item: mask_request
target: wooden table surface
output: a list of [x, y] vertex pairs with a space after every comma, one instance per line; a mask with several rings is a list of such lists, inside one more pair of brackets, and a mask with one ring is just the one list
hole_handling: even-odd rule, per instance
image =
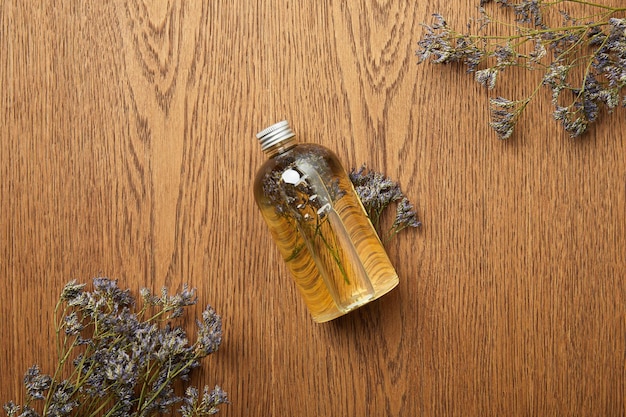
[[[492, 94], [482, 89], [461, 69], [416, 63], [417, 42], [433, 12], [440, 12], [459, 28], [476, 12], [477, 0], [417, 2], [389, 0], [361, 1], [103, 1], [32, 2], [7, 0], [0, 5], [0, 336], [0, 401], [21, 400], [23, 373], [34, 362], [49, 372], [54, 361], [52, 311], [62, 286], [72, 278], [87, 283], [95, 276], [109, 276], [136, 293], [141, 287], [178, 289], [185, 282], [198, 289], [199, 304], [215, 306], [224, 319], [223, 345], [192, 378], [196, 386], [220, 384], [232, 400], [220, 413], [225, 416], [618, 416], [626, 415], [626, 124], [624, 108], [606, 116], [583, 138], [572, 140], [550, 116], [550, 98], [547, 90], [529, 107], [514, 138], [500, 142], [488, 125], [488, 96], [529, 92], [536, 76], [519, 73]], [[424, 227], [400, 235], [387, 246], [401, 279], [399, 288], [376, 302], [329, 324], [315, 324], [309, 317], [254, 202], [251, 189], [255, 173], [264, 160], [254, 133], [286, 117], [303, 141], [319, 143], [335, 150], [348, 169], [365, 163], [397, 180], [416, 206]]]

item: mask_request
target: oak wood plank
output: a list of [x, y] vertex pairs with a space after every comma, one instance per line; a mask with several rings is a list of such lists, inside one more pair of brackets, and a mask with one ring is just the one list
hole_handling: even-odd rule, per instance
[[[33, 362], [50, 371], [54, 361], [52, 311], [62, 284], [74, 278], [88, 283], [94, 276], [110, 276], [136, 292], [142, 287], [179, 289], [184, 282], [198, 289], [199, 304], [192, 314], [211, 304], [224, 316], [224, 345], [193, 377], [195, 385], [220, 384], [233, 402], [222, 410], [223, 415], [378, 416], [625, 415], [626, 287], [626, 152], [624, 108], [604, 117], [583, 139], [571, 140], [550, 117], [549, 93], [539, 97], [513, 139], [499, 142], [488, 126], [487, 94], [461, 69], [416, 64], [416, 44], [431, 13], [440, 11], [459, 27], [475, 14], [476, 1], [406, 3], [400, 0], [295, 2], [286, 0], [214, 2], [128, 0], [45, 4], [8, 0], [0, 8], [0, 332], [2, 342], [0, 402], [22, 398], [22, 374]], [[416, 205], [424, 227], [399, 236], [387, 246], [401, 278], [400, 286], [382, 299], [334, 322], [318, 326], [309, 317], [252, 200], [252, 180], [264, 158], [253, 136], [258, 130], [287, 117], [300, 138], [333, 148], [349, 169], [364, 163], [397, 179]], [[520, 73], [500, 93], [523, 93], [537, 76]]]

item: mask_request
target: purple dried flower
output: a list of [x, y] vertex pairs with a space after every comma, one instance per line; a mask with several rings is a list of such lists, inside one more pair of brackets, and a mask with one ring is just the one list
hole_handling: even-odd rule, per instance
[[41, 417], [41, 415], [34, 410], [34, 409], [27, 405], [23, 407], [23, 410], [21, 414], [19, 414], [19, 417]]
[[[401, 230], [407, 227], [418, 227], [420, 224], [417, 218], [414, 208], [405, 196], [397, 183], [384, 176], [382, 173], [366, 169], [365, 164], [358, 170], [352, 169], [349, 176], [354, 188], [379, 235], [387, 241]], [[380, 229], [380, 224], [381, 216], [385, 209], [392, 204], [399, 202], [397, 207], [395, 219], [386, 236], [382, 236]]]
[[514, 49], [509, 42], [504, 46], [497, 45], [493, 53], [493, 54], [496, 59], [496, 64], [498, 68], [500, 68], [517, 64], [518, 53]]
[[588, 122], [581, 114], [580, 110], [573, 109], [570, 107], [557, 106], [553, 114], [554, 119], [560, 122], [568, 133], [569, 132], [571, 137], [577, 137], [583, 134], [586, 130], [588, 126]]
[[162, 287], [162, 293], [161, 298], [156, 300], [156, 305], [161, 305], [165, 311], [171, 311], [168, 318], [173, 318], [180, 317], [183, 312], [183, 308], [189, 306], [194, 305], [197, 301], [195, 289], [189, 289], [188, 285], [184, 284], [181, 292], [170, 296], [166, 287]]
[[407, 227], [418, 227], [422, 224], [418, 221], [416, 212], [413, 206], [405, 196], [397, 206], [396, 211], [396, 217], [393, 224], [393, 228], [398, 231], [403, 229]]
[[[512, 7], [516, 16], [516, 21], [523, 23], [531, 23], [536, 26], [541, 27], [543, 24], [543, 18], [542, 13], [540, 7], [542, 1], [538, 0], [524, 0], [520, 3], [514, 4], [506, 4], [507, 6]], [[500, 2], [504, 5], [505, 3]]]
[[69, 416], [73, 410], [79, 406], [79, 402], [74, 399], [74, 395], [76, 392], [76, 387], [68, 381], [65, 380], [56, 385], [49, 408], [47, 409], [46, 416], [62, 417]]
[[198, 348], [202, 355], [207, 355], [216, 352], [222, 340], [222, 323], [221, 318], [209, 304], [202, 314], [203, 321], [197, 320], [198, 330]]
[[[484, 27], [492, 22], [484, 7], [494, 0], [480, 0], [481, 25], [478, 34], [461, 34], [449, 26], [442, 15], [435, 14], [436, 21], [432, 26], [424, 25], [426, 31], [418, 44], [419, 64], [430, 58], [432, 63], [460, 62], [465, 64], [470, 72], [475, 72], [475, 80], [490, 90], [496, 88], [496, 80], [502, 82], [500, 72], [510, 65], [533, 70], [544, 68], [545, 72], [541, 84], [551, 89], [553, 103], [556, 109], [554, 116], [572, 136], [579, 136], [587, 130], [588, 125], [598, 119], [603, 107], [610, 112], [620, 104], [626, 105], [626, 96], [622, 92], [626, 84], [626, 18], [619, 18], [615, 16], [626, 12], [626, 6], [612, 7], [584, 0], [575, 2], [593, 8], [599, 8], [601, 12], [590, 15], [600, 21], [573, 18], [566, 10], [559, 10], [563, 18], [562, 26], [550, 27], [545, 24], [542, 9], [554, 7], [562, 2], [549, 2], [545, 0], [496, 0], [495, 2], [512, 11], [517, 22], [511, 35], [481, 34]], [[522, 112], [539, 89], [538, 85], [526, 98], [509, 101], [514, 104], [508, 107], [492, 100], [490, 108], [491, 116], [490, 124], [500, 139], [510, 138]], [[475, 49], [480, 56], [470, 62], [465, 58]], [[561, 94], [567, 90], [573, 95]], [[529, 42], [533, 49], [529, 53]], [[548, 61], [549, 51], [552, 61]]]
[[17, 405], [12, 401], [11, 401], [3, 405], [3, 410], [7, 413], [7, 417], [15, 417], [20, 410], [20, 407]]
[[117, 284], [117, 280], [110, 279], [105, 277], [99, 277], [93, 279], [94, 289], [93, 294], [98, 297], [102, 297], [102, 299], [113, 303], [112, 309], [116, 310], [120, 308], [135, 306], [135, 301], [130, 292], [130, 290], [121, 290]]
[[367, 170], [364, 164], [357, 172], [354, 168], [350, 173], [349, 177], [355, 188], [355, 190], [371, 220], [375, 227], [378, 227], [382, 212], [392, 203], [398, 201], [404, 196], [398, 184], [385, 176], [381, 173], [371, 170]]
[[478, 83], [482, 85], [491, 90], [495, 87], [496, 83], [496, 79], [499, 72], [498, 68], [488, 68], [480, 70], [475, 72], [475, 78]]
[[49, 375], [41, 374], [40, 369], [37, 365], [32, 365], [28, 370], [25, 375], [23, 380], [28, 396], [36, 400], [41, 400], [45, 398], [44, 393], [51, 387], [52, 383], [52, 379]]
[[76, 336], [80, 334], [84, 328], [84, 327], [78, 316], [78, 314], [74, 311], [65, 317], [64, 320], [65, 334], [69, 336]]
[[[69, 380], [58, 380], [43, 374], [36, 365], [30, 368], [24, 378], [28, 401], [22, 408], [12, 402], [5, 404], [4, 409], [10, 417], [40, 416], [33, 403], [38, 402], [43, 410], [41, 415], [60, 417], [75, 415], [91, 417], [97, 415], [120, 416], [153, 416], [169, 412], [183, 400], [174, 394], [173, 386], [178, 381], [187, 381], [191, 370], [200, 364], [199, 360], [216, 350], [221, 338], [221, 321], [213, 309], [209, 308], [203, 315], [202, 327], [198, 332], [198, 340], [191, 345], [182, 327], [168, 323], [161, 329], [162, 317], [181, 316], [183, 308], [195, 304], [195, 291], [184, 285], [181, 293], [170, 295], [164, 290], [163, 297], [155, 299], [147, 289], [141, 292], [145, 304], [138, 314], [133, 311], [135, 301], [129, 291], [118, 288], [116, 281], [105, 278], [95, 278], [93, 291], [83, 291], [84, 285], [72, 281], [65, 286], [55, 310], [64, 314], [58, 325], [57, 334], [65, 339], [58, 344], [65, 350], [60, 353], [57, 374], [73, 375]], [[74, 367], [73, 371], [60, 372], [66, 365]], [[152, 315], [147, 315], [151, 310], [158, 310]], [[73, 349], [81, 345], [80, 352]]]
[[65, 285], [63, 289], [60, 297], [61, 301], [71, 303], [82, 295], [85, 284], [77, 284], [76, 280], [72, 280]]
[[482, 60], [484, 52], [476, 43], [473, 39], [467, 36], [451, 31], [443, 17], [439, 14], [433, 14], [436, 21], [430, 26], [424, 25], [426, 32], [425, 37], [418, 42], [419, 48], [416, 53], [420, 64], [430, 58], [433, 63], [463, 63], [468, 67], [468, 71], [473, 71], [479, 64]]
[[509, 138], [512, 134], [521, 114], [529, 101], [515, 101], [507, 99], [503, 97], [497, 97], [490, 100], [490, 125], [496, 132], [499, 138], [503, 140]]
[[220, 409], [216, 408], [220, 405], [229, 403], [227, 395], [217, 384], [214, 389], [210, 390], [208, 386], [204, 387], [202, 398], [199, 400], [199, 394], [197, 389], [193, 387], [188, 388], [184, 400], [183, 398], [184, 404], [181, 406], [180, 411], [183, 417], [207, 416], [216, 414]]

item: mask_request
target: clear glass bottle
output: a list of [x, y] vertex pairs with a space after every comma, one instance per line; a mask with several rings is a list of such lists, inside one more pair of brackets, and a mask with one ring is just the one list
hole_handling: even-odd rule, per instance
[[361, 203], [347, 174], [335, 155], [329, 150], [319, 145], [298, 143], [287, 121], [282, 121], [267, 128], [257, 134], [262, 149], [269, 158], [259, 170], [254, 183], [254, 195], [261, 212], [315, 322], [329, 321], [369, 302], [388, 292], [398, 284], [398, 276], [388, 257], [384, 248]]

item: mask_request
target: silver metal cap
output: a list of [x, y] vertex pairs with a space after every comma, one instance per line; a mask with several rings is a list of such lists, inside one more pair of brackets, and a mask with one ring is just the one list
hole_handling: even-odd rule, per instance
[[295, 136], [295, 135], [291, 129], [287, 120], [282, 121], [268, 127], [261, 131], [256, 135], [260, 143], [262, 150], [265, 150], [278, 143]]

